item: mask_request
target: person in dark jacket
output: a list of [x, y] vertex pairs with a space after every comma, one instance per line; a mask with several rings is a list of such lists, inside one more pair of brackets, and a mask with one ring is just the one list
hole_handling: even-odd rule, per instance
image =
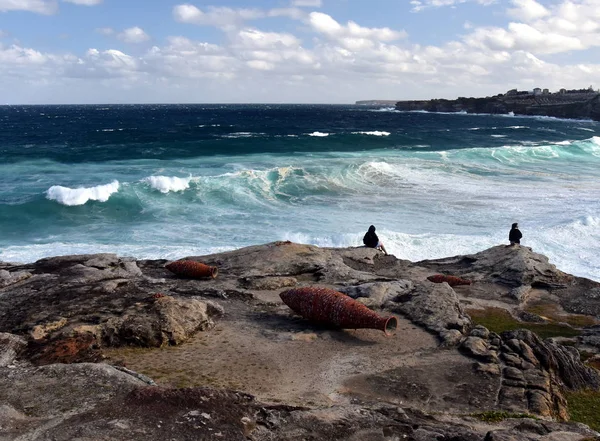
[[382, 251], [386, 255], [388, 254], [383, 244], [379, 239], [375, 231], [376, 229], [374, 225], [371, 225], [366, 233], [363, 238], [363, 242], [366, 247], [375, 248]]
[[520, 239], [522, 238], [522, 234], [518, 228], [518, 223], [513, 223], [511, 229], [509, 233], [509, 237], [510, 245], [513, 245], [520, 244]]

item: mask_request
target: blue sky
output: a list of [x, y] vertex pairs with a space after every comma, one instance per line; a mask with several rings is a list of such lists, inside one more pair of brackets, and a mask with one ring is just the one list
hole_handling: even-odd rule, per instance
[[164, 0], [0, 0], [0, 103], [10, 103], [271, 102], [351, 103], [363, 99], [408, 99], [489, 95], [515, 88], [579, 88], [594, 85], [600, 77], [600, 0], [371, 0], [220, 0], [216, 2]]

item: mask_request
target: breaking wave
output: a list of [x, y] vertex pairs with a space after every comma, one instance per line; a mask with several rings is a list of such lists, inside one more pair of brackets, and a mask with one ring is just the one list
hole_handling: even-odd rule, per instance
[[176, 192], [183, 191], [189, 188], [191, 179], [191, 176], [187, 178], [172, 177], [164, 176], [151, 176], [141, 180], [153, 188], [165, 194], [172, 191]]
[[55, 201], [63, 205], [70, 206], [84, 205], [90, 200], [94, 201], [105, 202], [109, 199], [112, 194], [118, 192], [120, 184], [115, 180], [109, 184], [94, 186], [96, 187], [88, 187], [72, 188], [60, 186], [51, 186], [46, 192], [47, 199]]

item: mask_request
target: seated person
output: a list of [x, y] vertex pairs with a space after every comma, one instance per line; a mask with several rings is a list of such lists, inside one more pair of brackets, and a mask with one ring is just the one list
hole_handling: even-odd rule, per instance
[[511, 229], [509, 233], [509, 239], [510, 245], [519, 245], [520, 243], [520, 239], [522, 238], [522, 234], [520, 230], [518, 228], [518, 223], [513, 223]]
[[375, 231], [376, 229], [374, 225], [371, 225], [366, 233], [363, 238], [363, 242], [366, 247], [375, 248], [382, 251], [387, 256], [387, 252], [382, 242], [380, 242], [378, 237]]

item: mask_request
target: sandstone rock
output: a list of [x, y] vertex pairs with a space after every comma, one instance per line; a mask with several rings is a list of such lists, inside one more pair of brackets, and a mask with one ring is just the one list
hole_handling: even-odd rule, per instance
[[419, 284], [411, 291], [396, 298], [393, 305], [389, 307], [392, 311], [404, 314], [414, 322], [423, 325], [428, 329], [437, 333], [450, 329], [455, 329], [463, 333], [471, 322], [469, 318], [464, 312], [456, 294], [452, 288], [446, 284], [428, 284]]
[[460, 349], [465, 353], [475, 358], [483, 360], [487, 362], [493, 362], [497, 361], [497, 356], [494, 351], [490, 351], [487, 341], [479, 337], [468, 336], [461, 344]]
[[245, 278], [241, 280], [241, 284], [242, 284], [244, 288], [254, 290], [275, 290], [287, 287], [291, 287], [296, 286], [298, 282], [295, 277], [254, 277], [252, 278]]
[[58, 320], [40, 325], [34, 326], [29, 335], [35, 340], [40, 340], [46, 338], [48, 334], [56, 330], [63, 328], [67, 323], [67, 319], [63, 317]]
[[489, 330], [483, 326], [479, 325], [477, 325], [471, 330], [470, 335], [470, 336], [477, 337], [488, 340], [490, 334]]
[[441, 331], [439, 335], [442, 341], [442, 347], [454, 347], [460, 344], [464, 337], [462, 333], [458, 330], [454, 329], [445, 330]]
[[27, 344], [26, 340], [19, 336], [11, 334], [5, 333], [0, 333], [0, 368], [5, 367], [11, 365], [16, 358], [25, 348]]
[[[459, 256], [442, 259], [422, 261], [416, 264], [438, 270], [442, 269], [470, 279], [498, 283], [515, 288], [527, 286], [561, 288], [571, 283], [572, 277], [556, 269], [554, 265], [550, 264], [547, 257], [534, 252], [529, 247], [509, 247], [500, 245], [472, 255], [464, 256]], [[528, 289], [524, 288], [520, 291], [515, 291], [513, 295], [522, 300]]]
[[33, 275], [31, 273], [24, 271], [18, 271], [11, 273], [5, 270], [0, 270], [0, 289], [17, 283], [27, 279]]
[[486, 434], [484, 441], [537, 441], [539, 437], [530, 436], [522, 433], [516, 430], [494, 430], [496, 431], [491, 431]]
[[512, 297], [520, 303], [524, 303], [528, 298], [530, 292], [532, 288], [531, 285], [522, 285], [511, 289], [510, 294], [511, 298]]
[[393, 282], [383, 282], [367, 283], [360, 285], [340, 288], [340, 291], [355, 299], [367, 298], [370, 300], [369, 305], [370, 306], [381, 308], [386, 303], [412, 290], [413, 286], [412, 282], [404, 280], [398, 280]]
[[221, 314], [221, 310], [214, 305], [209, 306], [206, 302], [195, 299], [178, 298], [169, 296], [163, 296], [155, 299], [146, 305], [142, 305], [135, 310], [120, 317], [109, 320], [103, 327], [103, 342], [110, 346], [133, 345], [148, 347], [160, 347], [164, 345], [178, 345], [197, 332], [211, 328], [214, 324], [210, 314]]

